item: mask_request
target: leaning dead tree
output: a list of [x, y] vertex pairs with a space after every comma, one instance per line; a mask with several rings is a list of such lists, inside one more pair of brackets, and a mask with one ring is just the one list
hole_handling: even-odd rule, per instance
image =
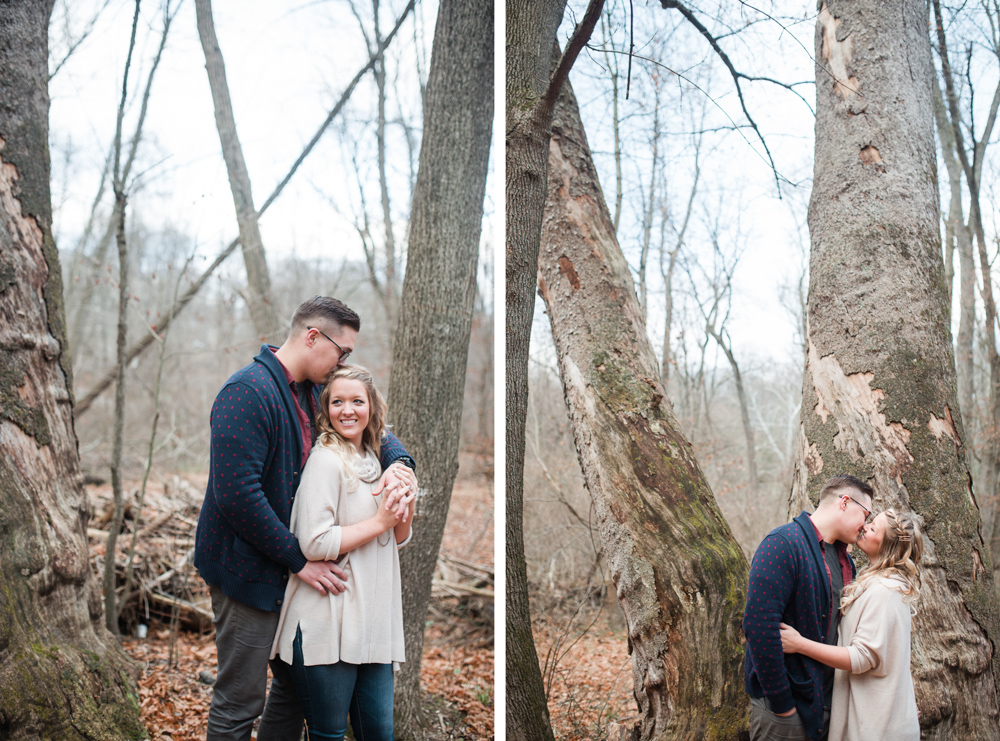
[[136, 689], [130, 674], [134, 667], [102, 623], [101, 593], [89, 563], [85, 530], [89, 512], [82, 484], [76, 438], [72, 423], [71, 368], [67, 350], [61, 272], [52, 232], [48, 136], [48, 27], [52, 1], [0, 3], [0, 200], [0, 438], [3, 448], [0, 467], [0, 735], [11, 740], [140, 738], [146, 734], [140, 722]]
[[206, 64], [214, 105], [216, 122], [235, 206], [248, 283], [245, 297], [255, 329], [263, 340], [276, 341], [282, 339], [282, 326], [272, 300], [270, 278], [258, 225], [258, 217], [254, 206], [250, 180], [237, 132], [222, 53], [216, 36], [210, 0], [196, 0], [197, 25], [206, 60]]
[[646, 332], [644, 318], [602, 194], [575, 98], [567, 81], [556, 106], [549, 152], [548, 187], [539, 258], [539, 288], [549, 314], [577, 450], [599, 525], [603, 555], [609, 567], [628, 626], [629, 648], [633, 658], [634, 693], [642, 716], [634, 731], [638, 739], [735, 739], [746, 726], [747, 699], [741, 682], [743, 652], [741, 623], [748, 572], [746, 557], [735, 541], [688, 442], [681, 433], [661, 381], [659, 366]]
[[922, 589], [913, 631], [913, 673], [924, 739], [999, 739], [1000, 627], [989, 553], [981, 537], [979, 514], [966, 458], [965, 433], [958, 407], [948, 297], [943, 275], [933, 121], [933, 72], [925, 1], [907, 0], [900, 5], [866, 0], [822, 5], [816, 29], [817, 105], [814, 185], [809, 214], [811, 244], [806, 367], [804, 376], [799, 461], [791, 497], [793, 512], [815, 500], [826, 477], [847, 471], [872, 483], [876, 508], [895, 507], [921, 514], [927, 539]]

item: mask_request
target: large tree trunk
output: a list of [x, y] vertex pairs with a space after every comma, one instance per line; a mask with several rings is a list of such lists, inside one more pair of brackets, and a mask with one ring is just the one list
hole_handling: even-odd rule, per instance
[[248, 282], [246, 299], [254, 326], [262, 341], [278, 341], [284, 339], [276, 309], [272, 300], [270, 279], [253, 200], [250, 180], [236, 129], [223, 58], [216, 36], [212, 14], [211, 0], [196, 0], [197, 25], [206, 60], [206, 64], [214, 105], [216, 122], [235, 206]]
[[0, 3], [0, 196], [0, 438], [3, 448], [0, 464], [0, 736], [6, 739], [79, 739], [138, 738], [143, 737], [131, 664], [102, 623], [100, 592], [89, 564], [85, 531], [89, 512], [81, 481], [77, 445], [72, 423], [71, 371], [66, 345], [61, 272], [52, 233], [48, 150], [47, 33], [52, 1]]
[[506, 0], [506, 133], [505, 142], [506, 304], [505, 369], [507, 416], [505, 431], [506, 691], [506, 721], [508, 738], [518, 741], [552, 741], [553, 735], [531, 625], [523, 531], [523, 482], [528, 385], [528, 356], [534, 307], [541, 222], [546, 194], [547, 160], [551, 117], [538, 115], [536, 103], [544, 93], [556, 32], [564, 10], [565, 0]]
[[995, 648], [1000, 632], [989, 554], [983, 542], [964, 449], [964, 433], [958, 408], [947, 296], [942, 267], [932, 105], [933, 68], [927, 34], [927, 5], [921, 0], [906, 0], [900, 5], [870, 0], [822, 6], [816, 30], [817, 104], [814, 187], [809, 214], [811, 245], [807, 353], [803, 392], [801, 450], [793, 502], [814, 502], [826, 477], [846, 471], [872, 483], [877, 510], [892, 506], [921, 514], [927, 539], [921, 596], [913, 632], [913, 671], [924, 739], [995, 739], [1000, 738], [997, 693], [1000, 665]]
[[539, 287], [550, 317], [578, 454], [600, 527], [601, 542], [628, 625], [635, 695], [642, 715], [637, 731], [640, 739], [735, 739], [746, 726], [747, 698], [742, 686], [742, 616], [748, 572], [746, 557], [733, 538], [688, 443], [681, 434], [664, 390], [626, 261], [618, 245], [611, 218], [602, 195], [573, 93], [567, 82], [556, 107], [550, 147], [548, 189], [539, 262]]
[[418, 174], [411, 211], [407, 264], [393, 354], [389, 406], [395, 431], [420, 463], [419, 479], [423, 490], [411, 542], [401, 553], [406, 654], [396, 699], [400, 738], [419, 736], [420, 672], [426, 609], [458, 464], [458, 449], [468, 351], [476, 289], [476, 277], [493, 117], [493, 7], [478, 0], [441, 0], [436, 25], [425, 102], [424, 128]]

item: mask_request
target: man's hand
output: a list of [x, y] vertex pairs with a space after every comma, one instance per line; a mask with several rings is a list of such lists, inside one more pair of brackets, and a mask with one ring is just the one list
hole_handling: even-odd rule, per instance
[[416, 490], [408, 484], [398, 486], [388, 493], [381, 508], [393, 512], [396, 521], [404, 523], [409, 519], [410, 513], [410, 505], [414, 500], [416, 496]]
[[[417, 482], [414, 472], [403, 463], [393, 463], [383, 474], [378, 484], [373, 488], [372, 495], [376, 496], [385, 491], [387, 494], [384, 506], [395, 507], [396, 517], [405, 523], [409, 517], [409, 504], [414, 500], [417, 489]], [[392, 496], [396, 493], [400, 496]]]
[[345, 591], [346, 587], [344, 583], [347, 578], [343, 570], [333, 561], [310, 561], [296, 574], [300, 579], [324, 595], [328, 593], [337, 594]]

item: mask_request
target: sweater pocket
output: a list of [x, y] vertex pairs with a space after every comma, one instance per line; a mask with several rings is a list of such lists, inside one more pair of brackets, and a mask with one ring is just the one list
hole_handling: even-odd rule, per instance
[[229, 560], [229, 571], [245, 583], [257, 583], [261, 582], [268, 560], [262, 553], [253, 546], [238, 537], [234, 537], [232, 556]]

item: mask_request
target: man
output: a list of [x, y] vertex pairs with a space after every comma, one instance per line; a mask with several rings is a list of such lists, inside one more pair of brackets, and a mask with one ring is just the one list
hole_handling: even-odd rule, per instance
[[[334, 562], [308, 562], [288, 526], [299, 477], [314, 442], [318, 392], [329, 373], [351, 355], [360, 327], [360, 317], [337, 299], [315, 296], [296, 309], [288, 338], [279, 349], [264, 344], [252, 363], [233, 374], [219, 393], [212, 408], [210, 475], [196, 533], [195, 565], [211, 589], [219, 667], [208, 723], [207, 739], [249, 741], [254, 720], [264, 710], [258, 733], [258, 741], [285, 741], [301, 737], [302, 716], [289, 671], [279, 659], [271, 663], [273, 682], [265, 710], [266, 678], [268, 659], [290, 570], [322, 594], [343, 592], [345, 575]], [[415, 464], [391, 433], [380, 451], [384, 474], [377, 491], [392, 490], [386, 497], [387, 507], [394, 507], [400, 518], [416, 489]]]
[[818, 507], [811, 516], [804, 511], [792, 522], [772, 530], [756, 550], [751, 566], [743, 627], [747, 642], [745, 661], [745, 688], [751, 699], [750, 714], [751, 739], [825, 739], [834, 671], [801, 654], [783, 654], [778, 624], [787, 623], [812, 640], [836, 644], [840, 594], [844, 586], [852, 581], [857, 571], [845, 545], [856, 543], [870, 517], [872, 506], [872, 487], [850, 475], [839, 475], [828, 480], [822, 489]]

